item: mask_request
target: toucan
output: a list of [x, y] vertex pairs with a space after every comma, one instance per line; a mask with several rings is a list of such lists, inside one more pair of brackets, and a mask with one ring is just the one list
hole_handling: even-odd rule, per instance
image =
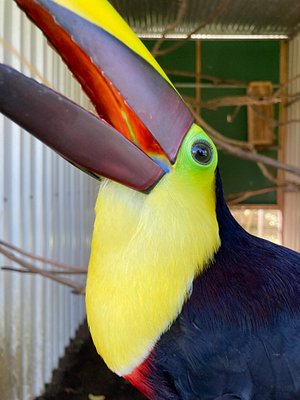
[[0, 111], [75, 165], [101, 181], [96, 207], [96, 214], [86, 288], [87, 319], [96, 349], [111, 370], [128, 380], [151, 400], [300, 400], [300, 254], [250, 235], [233, 218], [224, 200], [218, 165], [218, 155], [214, 143], [194, 121], [193, 115], [156, 61], [123, 20], [106, 0], [16, 0], [17, 4], [43, 32], [76, 77], [94, 105], [95, 112], [88, 111], [64, 96], [4, 65], [0, 66]]

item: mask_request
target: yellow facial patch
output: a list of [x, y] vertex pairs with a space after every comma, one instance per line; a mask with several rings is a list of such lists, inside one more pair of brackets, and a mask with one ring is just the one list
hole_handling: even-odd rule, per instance
[[96, 207], [96, 217], [88, 275], [86, 301], [88, 321], [95, 346], [109, 368], [121, 375], [128, 374], [143, 361], [161, 335], [176, 318], [191, 288], [192, 282], [212, 258], [220, 244], [215, 209], [215, 171], [218, 155], [213, 147], [213, 158], [208, 165], [198, 165], [191, 155], [191, 145], [200, 138], [211, 142], [195, 124], [181, 146], [177, 161], [172, 171], [164, 176], [157, 186], [147, 195], [139, 193], [115, 183], [107, 181], [101, 186]]

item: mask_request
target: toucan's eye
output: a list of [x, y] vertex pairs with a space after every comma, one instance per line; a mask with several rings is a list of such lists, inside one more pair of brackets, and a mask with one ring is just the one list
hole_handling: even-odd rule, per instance
[[199, 163], [204, 165], [209, 164], [213, 157], [213, 151], [212, 147], [209, 142], [208, 142], [204, 140], [200, 140], [193, 143], [191, 150], [192, 155], [195, 161]]

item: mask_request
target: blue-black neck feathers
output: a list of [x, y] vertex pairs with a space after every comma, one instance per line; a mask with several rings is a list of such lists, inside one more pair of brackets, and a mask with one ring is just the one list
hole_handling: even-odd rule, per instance
[[149, 361], [151, 373], [147, 379], [154, 392], [153, 398], [157, 400], [211, 400], [215, 399], [268, 400], [296, 400], [300, 398], [300, 320], [299, 316], [300, 304], [300, 255], [293, 251], [248, 234], [234, 219], [225, 203], [220, 176], [217, 170], [216, 175], [216, 209], [221, 245], [210, 265], [207, 265], [205, 271], [195, 279], [191, 296], [186, 302], [178, 318], [157, 344]]

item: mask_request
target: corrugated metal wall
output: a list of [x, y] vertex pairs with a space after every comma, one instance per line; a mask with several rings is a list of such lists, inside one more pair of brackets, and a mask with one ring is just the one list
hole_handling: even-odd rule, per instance
[[[7, 119], [0, 116], [0, 239], [5, 240], [28, 251], [62, 262], [86, 266], [88, 261], [90, 237], [93, 221], [93, 208], [97, 187], [96, 181], [77, 170]], [[70, 289], [44, 278], [30, 274], [0, 271], [0, 397], [5, 400], [32, 399], [42, 391], [44, 383], [51, 379], [51, 374], [70, 339], [85, 316], [84, 297], [72, 294]], [[11, 0], [0, 0], [0, 61], [8, 64], [30, 76], [33, 72], [26, 64], [26, 59], [56, 89], [87, 106], [87, 101], [56, 54], [47, 45], [41, 34], [21, 13]], [[0, 255], [0, 266], [15, 266], [12, 262]]]
[[[284, 200], [283, 229], [283, 237], [285, 245], [294, 249], [300, 252], [300, 193], [286, 193]], [[300, 103], [297, 101], [288, 107], [288, 119], [289, 121], [293, 120], [296, 122], [289, 124], [287, 130], [286, 153], [286, 162], [294, 165], [300, 167], [300, 123], [295, 121], [296, 120], [300, 121]], [[289, 42], [289, 79], [300, 75], [300, 35], [299, 35]], [[300, 78], [292, 81], [289, 87], [289, 94], [295, 94], [300, 92]], [[290, 176], [291, 179], [296, 180], [295, 176]], [[299, 177], [298, 180], [300, 182]]]

